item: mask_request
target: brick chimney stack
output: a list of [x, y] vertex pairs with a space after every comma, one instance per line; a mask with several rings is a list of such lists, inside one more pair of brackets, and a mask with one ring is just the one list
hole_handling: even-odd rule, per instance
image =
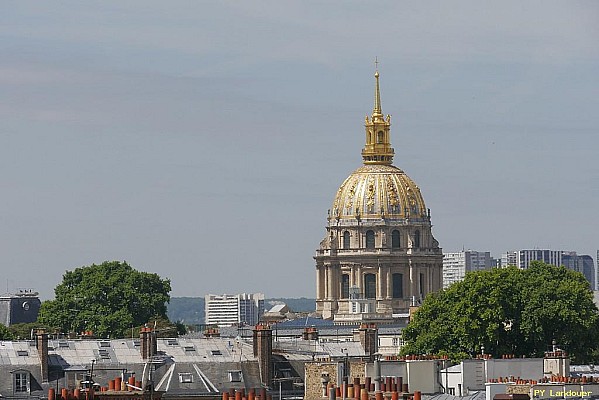
[[273, 347], [272, 336], [272, 330], [269, 325], [261, 323], [256, 325], [253, 334], [253, 344], [254, 356], [258, 358], [260, 366], [262, 385], [271, 386], [273, 377], [273, 362], [272, 351]]
[[140, 333], [140, 347], [142, 359], [147, 360], [151, 359], [155, 355], [157, 351], [157, 346], [156, 337], [152, 329], [147, 327], [142, 327]]
[[48, 382], [49, 378], [48, 355], [48, 334], [42, 329], [38, 329], [36, 332], [36, 346], [40, 360], [41, 372], [42, 382]]
[[360, 342], [364, 350], [366, 355], [370, 357], [370, 361], [373, 361], [376, 354], [378, 350], [378, 329], [375, 324], [362, 324], [359, 329], [359, 334]]

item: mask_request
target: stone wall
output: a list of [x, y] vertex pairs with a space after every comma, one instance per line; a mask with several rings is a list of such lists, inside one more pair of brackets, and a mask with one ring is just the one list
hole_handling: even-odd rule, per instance
[[[323, 373], [327, 373], [329, 377], [329, 383], [337, 386], [341, 383], [337, 381], [338, 362], [309, 362], [305, 364], [305, 390], [304, 399], [309, 400], [322, 399], [323, 389], [322, 379]], [[363, 361], [350, 361], [349, 366], [349, 373], [348, 382], [352, 384], [354, 378], [360, 378], [361, 382], [365, 382], [365, 367], [366, 363]]]

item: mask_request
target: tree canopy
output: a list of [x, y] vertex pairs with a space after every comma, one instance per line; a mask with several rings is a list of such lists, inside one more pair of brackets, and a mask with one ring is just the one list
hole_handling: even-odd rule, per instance
[[157, 274], [137, 271], [125, 262], [108, 261], [98, 265], [85, 266], [65, 273], [62, 282], [55, 289], [55, 299], [43, 302], [38, 317], [38, 323], [59, 327], [63, 332], [79, 332], [91, 329], [97, 337], [124, 337], [130, 334], [132, 328], [137, 327], [156, 318], [166, 318], [166, 304], [170, 299], [169, 295], [171, 288], [169, 280], [160, 278]]
[[11, 334], [13, 339], [18, 340], [23, 340], [32, 338], [32, 334], [35, 330], [39, 329], [43, 329], [47, 331], [55, 330], [56, 329], [42, 324], [38, 322], [33, 322], [31, 323], [23, 323], [11, 324], [8, 328]]
[[532, 357], [542, 356], [555, 339], [561, 348], [569, 352], [575, 362], [591, 362], [597, 357], [599, 342], [599, 311], [593, 301], [593, 295], [588, 282], [581, 273], [540, 262], [533, 262], [528, 269], [522, 270], [515, 267], [501, 268], [468, 273], [463, 281], [455, 283], [447, 289], [428, 295], [402, 334], [406, 344], [402, 349], [402, 354], [446, 354], [455, 359], [465, 358], [481, 351], [499, 358], [503, 354]]
[[14, 337], [12, 333], [5, 325], [1, 324], [0, 325], [0, 340], [12, 340]]

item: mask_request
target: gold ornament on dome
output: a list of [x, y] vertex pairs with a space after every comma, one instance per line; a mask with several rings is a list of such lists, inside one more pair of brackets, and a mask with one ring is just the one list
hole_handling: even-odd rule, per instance
[[388, 195], [389, 203], [393, 208], [397, 207], [398, 203], [398, 198], [396, 188], [390, 176], [388, 176], [387, 179], [387, 183]]
[[356, 181], [354, 180], [351, 185], [347, 196], [346, 204], [346, 208], [348, 211], [352, 209], [354, 194], [355, 196]]
[[366, 204], [370, 213], [372, 213], [374, 209], [375, 199], [374, 201], [375, 193], [375, 186], [372, 177], [370, 177], [369, 180], [368, 185], [367, 198], [367, 202]]

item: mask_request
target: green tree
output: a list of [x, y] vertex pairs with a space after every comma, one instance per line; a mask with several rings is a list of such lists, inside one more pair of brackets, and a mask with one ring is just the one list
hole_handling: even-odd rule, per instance
[[32, 338], [32, 333], [37, 329], [43, 329], [48, 332], [57, 330], [56, 328], [52, 328], [42, 324], [38, 322], [34, 322], [30, 323], [23, 323], [13, 324], [8, 327], [9, 331], [11, 332], [14, 339], [19, 340], [23, 340]]
[[166, 318], [166, 304], [170, 299], [169, 293], [171, 289], [169, 280], [160, 278], [157, 274], [137, 271], [125, 262], [108, 261], [98, 265], [85, 266], [65, 273], [62, 282], [55, 289], [55, 300], [43, 301], [37, 321], [50, 326], [57, 326], [64, 332], [79, 332], [91, 329], [97, 337], [124, 337], [130, 335], [131, 328], [139, 326], [156, 318]]
[[13, 334], [12, 333], [5, 325], [1, 324], [0, 325], [0, 340], [13, 340], [14, 338]]
[[599, 347], [599, 311], [593, 302], [593, 296], [588, 283], [582, 274], [567, 269], [534, 261], [528, 270], [521, 270], [515, 267], [499, 268], [467, 274], [463, 281], [455, 283], [445, 290], [429, 295], [402, 334], [406, 344], [402, 349], [402, 354], [447, 354], [453, 359], [461, 359], [479, 352], [484, 348], [485, 353], [498, 357], [504, 354], [513, 354], [517, 356], [542, 356], [555, 338], [559, 345], [571, 354], [575, 362], [592, 362]]

